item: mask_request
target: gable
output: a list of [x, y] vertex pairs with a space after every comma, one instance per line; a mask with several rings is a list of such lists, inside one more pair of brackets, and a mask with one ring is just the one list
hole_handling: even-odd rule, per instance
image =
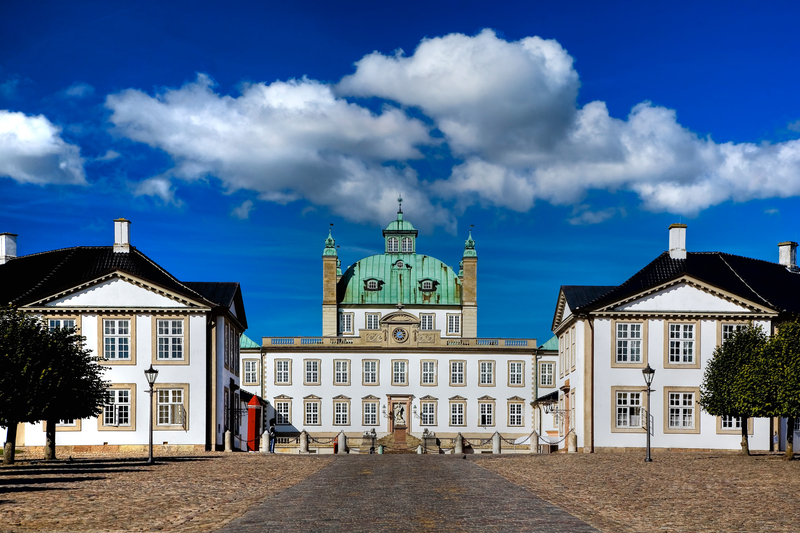
[[76, 290], [60, 298], [44, 303], [44, 307], [112, 307], [116, 308], [125, 307], [150, 308], [183, 308], [190, 307], [185, 302], [168, 296], [162, 291], [158, 293], [144, 286], [119, 277], [113, 277], [96, 283], [90, 286]]
[[613, 306], [613, 310], [619, 311], [656, 312], [678, 311], [695, 312], [731, 312], [735, 313], [748, 312], [753, 312], [752, 308], [746, 306], [741, 302], [736, 302], [705, 290], [693, 284], [683, 282], [662, 289], [655, 292], [620, 305]]

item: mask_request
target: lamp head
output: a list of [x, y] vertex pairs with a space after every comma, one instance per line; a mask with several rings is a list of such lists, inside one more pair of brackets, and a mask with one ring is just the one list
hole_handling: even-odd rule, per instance
[[158, 374], [158, 370], [153, 368], [152, 363], [149, 368], [150, 369], [145, 370], [144, 373], [146, 377], [147, 381], [150, 386], [154, 385], [155, 382]]
[[649, 364], [648, 364], [646, 368], [642, 369], [643, 376], [645, 381], [648, 386], [649, 387], [653, 380], [655, 372], [655, 369], [651, 368]]

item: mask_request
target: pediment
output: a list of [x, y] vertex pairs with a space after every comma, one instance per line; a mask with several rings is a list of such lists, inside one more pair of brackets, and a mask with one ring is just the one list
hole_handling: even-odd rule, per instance
[[420, 398], [421, 401], [438, 401], [438, 398], [436, 398], [430, 395], [426, 395], [426, 396]]
[[322, 398], [311, 393], [311, 395], [304, 396], [304, 400], [319, 400]]
[[383, 316], [380, 321], [381, 324], [419, 324], [420, 320], [419, 318], [409, 313], [401, 311], [397, 311], [384, 316]]
[[496, 399], [487, 395], [481, 396], [483, 397], [478, 398], [478, 401], [496, 401]]
[[568, 304], [563, 290], [560, 289], [555, 312], [551, 329], [552, 331], [556, 331], [563, 321], [567, 319], [572, 314]]
[[457, 395], [450, 398], [448, 399], [451, 401], [466, 401], [466, 398], [463, 397], [459, 395]]
[[518, 396], [515, 396], [508, 398], [507, 401], [519, 402], [523, 402], [526, 400], [523, 398]]
[[351, 398], [346, 396], [342, 394], [341, 394], [334, 397], [332, 398], [335, 400], [350, 400]]
[[280, 400], [289, 400], [293, 399], [293, 398], [284, 394], [282, 394], [273, 398], [277, 401]]
[[207, 308], [206, 303], [190, 300], [183, 296], [150, 284], [143, 280], [120, 273], [115, 273], [69, 289], [52, 296], [31, 304], [26, 307], [65, 308], [167, 308], [171, 309], [180, 308]]
[[362, 396], [362, 400], [379, 400], [381, 399], [371, 394], [363, 397]]

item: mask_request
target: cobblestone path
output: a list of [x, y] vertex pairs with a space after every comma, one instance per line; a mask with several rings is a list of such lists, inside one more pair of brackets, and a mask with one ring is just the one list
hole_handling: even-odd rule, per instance
[[257, 505], [218, 531], [225, 533], [344, 531], [352, 532], [399, 531], [460, 531], [593, 532], [598, 531], [584, 522], [501, 477], [475, 464], [475, 460], [456, 457], [405, 455], [355, 455], [337, 458], [326, 468]]

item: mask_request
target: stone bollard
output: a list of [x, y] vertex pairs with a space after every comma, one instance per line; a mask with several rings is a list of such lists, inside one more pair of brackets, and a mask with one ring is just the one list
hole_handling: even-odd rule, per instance
[[417, 448], [417, 454], [424, 454], [424, 448], [422, 444], [419, 444]]
[[233, 436], [231, 430], [226, 430], [224, 433], [224, 452], [233, 452]]
[[260, 438], [260, 440], [259, 449], [261, 453], [268, 453], [269, 451], [269, 438], [268, 433], [264, 433]]
[[379, 445], [378, 448], [377, 453], [380, 454], [384, 454], [384, 445]]
[[338, 436], [338, 449], [337, 454], [345, 454], [347, 453], [346, 448], [346, 436], [343, 430], [342, 430]]
[[453, 453], [456, 454], [462, 454], [463, 452], [463, 438], [461, 433], [459, 432], [456, 437], [454, 445], [454, 449]]
[[495, 454], [501, 454], [501, 436], [499, 432], [495, 432], [492, 438], [492, 453]]
[[309, 454], [309, 435], [304, 429], [300, 434], [300, 443], [299, 454]]
[[577, 436], [574, 432], [570, 432], [568, 438], [567, 437], [568, 445], [568, 453], [576, 453], [577, 451]]
[[532, 453], [539, 453], [538, 443], [539, 441], [538, 435], [535, 432], [530, 435], [529, 439], [530, 451]]

